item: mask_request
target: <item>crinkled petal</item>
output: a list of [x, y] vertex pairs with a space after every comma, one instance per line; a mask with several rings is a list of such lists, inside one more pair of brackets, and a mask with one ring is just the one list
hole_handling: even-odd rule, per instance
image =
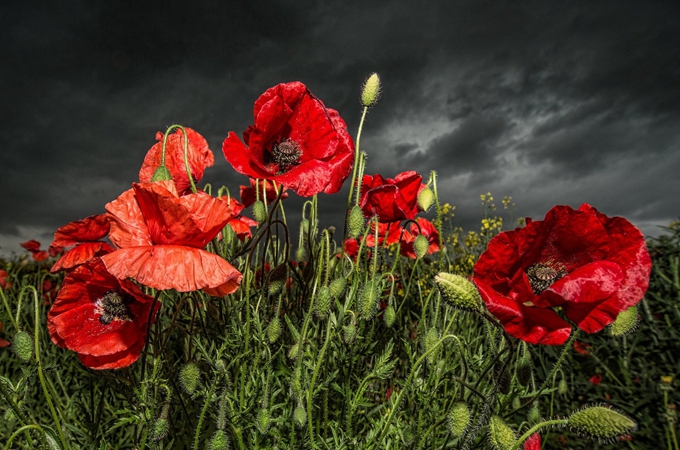
[[133, 189], [129, 189], [123, 193], [115, 200], [107, 204], [106, 207], [111, 225], [109, 238], [118, 248], [152, 245], [153, 243], [137, 200]]
[[242, 277], [241, 273], [225, 260], [216, 255], [200, 249], [190, 247], [174, 245], [160, 245], [156, 246], [124, 248], [103, 256], [102, 259], [110, 273], [121, 279], [132, 278], [144, 285], [158, 289], [174, 289], [181, 292], [189, 292], [207, 288], [216, 288], [232, 280], [239, 283]]
[[97, 370], [114, 369], [118, 369], [126, 367], [134, 363], [139, 357], [145, 345], [145, 339], [140, 339], [132, 346], [120, 352], [101, 356], [97, 356], [82, 354], [78, 354], [78, 357], [83, 364], [88, 368]]
[[56, 230], [52, 246], [61, 247], [69, 247], [84, 242], [98, 241], [106, 237], [110, 229], [110, 223], [106, 214], [100, 214], [87, 217], [87, 218], [75, 221], [61, 227]]
[[53, 273], [63, 270], [68, 270], [85, 263], [98, 256], [101, 256], [114, 250], [107, 242], [85, 242], [76, 246], [62, 255], [62, 256], [53, 266], [50, 271]]

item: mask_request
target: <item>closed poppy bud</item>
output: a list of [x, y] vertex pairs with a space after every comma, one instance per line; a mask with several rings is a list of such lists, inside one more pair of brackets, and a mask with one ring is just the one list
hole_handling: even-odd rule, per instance
[[296, 261], [299, 262], [304, 262], [306, 259], [306, 250], [303, 245], [296, 250]]
[[265, 206], [262, 201], [258, 200], [252, 204], [253, 217], [257, 222], [261, 224], [267, 220], [267, 216]]
[[523, 386], [527, 386], [531, 378], [531, 360], [525, 355], [518, 360], [517, 364], [516, 373], [519, 384]]
[[269, 295], [274, 295], [278, 293], [283, 287], [285, 283], [286, 277], [286, 266], [284, 262], [272, 270], [269, 276], [269, 282], [268, 289]]
[[184, 365], [181, 370], [179, 378], [180, 380], [180, 384], [189, 395], [193, 395], [197, 388], [199, 383], [200, 377], [200, 371], [198, 367], [192, 362], [191, 362]]
[[11, 347], [14, 352], [18, 358], [27, 363], [31, 358], [33, 351], [33, 341], [31, 337], [27, 332], [23, 331], [19, 331], [14, 337], [12, 341]]
[[352, 209], [349, 216], [348, 221], [348, 237], [352, 238], [356, 238], [361, 234], [363, 230], [365, 225], [363, 213], [359, 207], [355, 205]]
[[267, 336], [270, 343], [272, 344], [277, 341], [280, 336], [282, 331], [281, 322], [278, 316], [275, 316], [267, 327]]
[[257, 427], [261, 434], [267, 434], [271, 421], [271, 417], [268, 408], [263, 408], [258, 412], [257, 419]]
[[385, 310], [384, 309], [383, 316], [384, 322], [387, 327], [391, 328], [395, 321], [396, 317], [396, 312], [393, 306], [392, 305], [388, 305]]
[[562, 378], [558, 383], [557, 390], [558, 394], [562, 395], [566, 394], [568, 390], [568, 386], [565, 378]]
[[568, 419], [568, 424], [576, 432], [588, 435], [593, 438], [602, 441], [609, 441], [630, 433], [636, 429], [637, 425], [633, 420], [622, 414], [612, 409], [602, 406], [588, 407], [571, 415]]
[[428, 239], [423, 235], [419, 235], [415, 238], [414, 245], [414, 251], [416, 255], [417, 259], [420, 259], [426, 255], [428, 250], [429, 244]]
[[462, 276], [441, 272], [435, 277], [435, 281], [443, 299], [451, 306], [460, 309], [472, 311], [481, 311], [483, 302], [479, 293], [475, 285]]
[[361, 317], [367, 320], [373, 317], [379, 302], [379, 296], [375, 281], [371, 280], [366, 283], [359, 299], [359, 308]]
[[151, 179], [151, 182], [162, 181], [172, 180], [172, 178], [171, 174], [169, 170], [166, 166], [162, 165], [160, 165], [154, 172], [154, 173]]
[[344, 293], [346, 286], [346, 278], [340, 277], [332, 281], [329, 286], [330, 292], [333, 299], [339, 299]]
[[435, 198], [433, 191], [428, 187], [424, 187], [418, 195], [417, 200], [419, 208], [423, 211], [427, 212], [434, 202]]
[[458, 402], [451, 409], [447, 417], [448, 430], [454, 438], [461, 438], [470, 424], [470, 412], [466, 403]]
[[163, 439], [167, 436], [169, 429], [169, 425], [167, 419], [163, 418], [158, 418], [155, 422], [153, 426], [152, 435], [152, 440], [155, 442], [161, 441]]
[[534, 402], [528, 413], [528, 420], [531, 425], [538, 424], [541, 420], [541, 416], [539, 407], [537, 402]]
[[343, 341], [348, 345], [352, 343], [356, 337], [356, 325], [351, 323], [343, 327]]
[[375, 105], [380, 97], [381, 91], [380, 79], [377, 73], [373, 73], [366, 80], [362, 89], [361, 98], [361, 102], [364, 107], [371, 107]]
[[300, 404], [295, 408], [294, 413], [294, 420], [296, 424], [299, 428], [304, 428], [306, 424], [307, 420], [307, 414], [305, 409], [303, 405], [301, 404]]
[[491, 416], [489, 423], [489, 435], [492, 446], [495, 450], [509, 450], [513, 447], [517, 440], [515, 433], [499, 416]]
[[296, 360], [299, 354], [299, 345], [300, 344], [296, 343], [290, 349], [288, 353], [288, 357], [292, 360]]
[[303, 398], [304, 394], [304, 390], [302, 384], [302, 374], [301, 370], [298, 366], [294, 371], [291, 380], [290, 392], [293, 399], [299, 400]]
[[[425, 337], [424, 345], [425, 349], [425, 352], [429, 352], [430, 350], [434, 348], [439, 340], [439, 333], [435, 327], [431, 327], [428, 331]], [[432, 363], [436, 356], [437, 351], [435, 350], [427, 356], [428, 362]]]
[[217, 430], [211, 439], [209, 450], [229, 450], [229, 441], [227, 436], [225, 432], [221, 430]]
[[610, 327], [609, 331], [612, 336], [622, 336], [633, 332], [637, 327], [639, 320], [639, 318], [637, 306], [634, 305], [620, 313]]
[[327, 316], [331, 308], [332, 299], [329, 287], [323, 285], [319, 290], [314, 304], [314, 308], [316, 316], [320, 319], [325, 319]]
[[506, 395], [509, 393], [511, 386], [511, 377], [507, 367], [503, 367], [502, 364], [496, 364], [493, 368], [494, 376], [500, 392]]

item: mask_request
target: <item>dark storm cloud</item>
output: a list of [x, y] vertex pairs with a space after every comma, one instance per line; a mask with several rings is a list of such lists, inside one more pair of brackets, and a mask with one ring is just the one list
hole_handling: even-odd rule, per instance
[[[0, 247], [39, 235], [48, 240], [50, 231], [63, 223], [96, 213], [134, 181], [145, 152], [154, 142], [155, 133], [176, 122], [195, 128], [205, 136], [216, 155], [216, 166], [207, 170], [205, 180], [237, 191], [246, 178], [234, 173], [221, 156], [220, 146], [228, 131], [242, 132], [252, 121], [252, 102], [267, 88], [279, 82], [300, 79], [330, 107], [339, 110], [353, 131], [359, 122], [358, 85], [372, 70], [381, 73], [385, 84], [383, 97], [368, 116], [361, 147], [369, 154], [367, 173], [395, 174], [405, 170], [438, 171], [442, 197], [459, 205], [459, 218], [471, 222], [478, 214], [478, 195], [489, 190], [514, 197], [519, 208], [540, 216], [553, 204], [591, 201], [607, 213], [627, 215], [649, 223], [663, 223], [677, 216], [678, 160], [680, 105], [680, 35], [677, 31], [680, 6], [677, 2], [578, 2], [560, 3], [469, 0], [449, 2], [289, 2], [257, 1], [227, 2], [80, 2], [56, 3], [4, 2], [0, 7], [0, 37], [3, 43], [0, 82], [6, 88], [0, 100], [4, 150], [0, 154], [0, 209]], [[339, 218], [346, 199], [342, 193], [319, 204], [324, 212]]]

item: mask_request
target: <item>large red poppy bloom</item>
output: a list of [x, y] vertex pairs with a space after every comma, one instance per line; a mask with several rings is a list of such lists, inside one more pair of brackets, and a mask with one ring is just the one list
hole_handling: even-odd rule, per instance
[[225, 199], [214, 198], [203, 192], [179, 196], [174, 183], [168, 180], [151, 183], [134, 183], [133, 188], [125, 192], [114, 201], [105, 205], [111, 222], [110, 239], [119, 249], [102, 257], [108, 271], [119, 279], [132, 278], [145, 285], [158, 289], [175, 289], [181, 293], [202, 289], [211, 295], [222, 296], [233, 292], [238, 288], [242, 275], [230, 264], [219, 256], [204, 250], [208, 242], [216, 236], [234, 215]]
[[561, 318], [553, 308], [561, 307], [566, 317], [587, 333], [597, 332], [614, 321], [620, 312], [639, 302], [648, 287], [651, 263], [643, 236], [639, 230], [624, 218], [606, 216], [584, 203], [578, 210], [565, 206], [556, 206], [549, 211], [543, 221], [527, 221], [527, 227], [502, 233], [493, 238], [474, 267], [474, 280], [489, 311], [500, 320], [509, 334], [532, 344], [560, 345], [566, 341], [571, 332], [571, 325]]
[[[144, 294], [132, 281], [118, 279], [109, 273], [99, 259], [95, 259], [78, 267], [67, 275], [53, 305], [48, 313], [47, 323], [51, 338], [56, 345], [75, 351], [83, 364], [91, 369], [115, 369], [128, 366], [137, 360], [146, 342], [147, 326], [154, 298]], [[154, 310], [152, 321], [161, 305], [157, 303]]]
[[328, 108], [300, 82], [281, 83], [269, 89], [259, 97], [254, 106], [254, 123], [243, 134], [244, 145], [233, 131], [229, 133], [223, 144], [223, 154], [236, 171], [252, 178], [274, 180], [305, 198], [321, 192], [336, 193], [350, 173], [354, 157], [354, 145], [344, 121], [335, 110]]
[[409, 171], [398, 174], [394, 179], [389, 178], [385, 179], [379, 173], [374, 176], [364, 175], [361, 186], [361, 198], [360, 205], [365, 217], [378, 216], [380, 222], [393, 222], [414, 218], [418, 212], [417, 198], [422, 184], [422, 177], [414, 171]]
[[53, 273], [63, 270], [69, 270], [96, 257], [101, 256], [114, 250], [107, 242], [100, 241], [108, 235], [110, 227], [109, 221], [106, 214], [101, 214], [88, 217], [84, 219], [72, 222], [57, 229], [52, 243], [50, 248], [64, 248], [75, 246], [62, 255], [60, 259], [51, 267], [51, 272]]
[[[180, 194], [187, 193], [190, 189], [190, 183], [184, 161], [184, 134], [178, 129], [167, 137], [165, 163]], [[191, 128], [185, 127], [188, 139], [188, 161], [191, 174], [195, 182], [200, 181], [206, 168], [214, 165], [214, 156], [208, 145], [207, 141], [198, 133]], [[139, 173], [140, 182], [150, 182], [162, 159], [162, 149], [163, 133], [158, 132], [156, 136], [157, 142], [147, 153]]]
[[[378, 225], [377, 235], [378, 245], [391, 245], [399, 242], [403, 228], [396, 222], [387, 223], [379, 222]], [[365, 242], [367, 247], [374, 247], [376, 239], [375, 221], [370, 221], [370, 226], [365, 236]]]
[[400, 255], [415, 259], [416, 255], [414, 247], [414, 243], [417, 236], [421, 234], [427, 238], [428, 244], [428, 248], [426, 254], [431, 254], [439, 251], [439, 234], [435, 226], [428, 220], [419, 216], [416, 220], [417, 224], [411, 223], [407, 231], [404, 232], [401, 238]]

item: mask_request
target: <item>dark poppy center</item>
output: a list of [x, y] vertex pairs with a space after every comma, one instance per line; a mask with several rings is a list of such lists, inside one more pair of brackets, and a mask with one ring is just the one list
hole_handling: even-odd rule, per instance
[[101, 311], [101, 315], [99, 318], [100, 323], [107, 325], [111, 323], [115, 320], [128, 321], [132, 321], [133, 317], [128, 306], [126, 305], [124, 296], [128, 297], [126, 294], [122, 294], [112, 290], [104, 294], [104, 296], [98, 301], [98, 305]]
[[274, 144], [269, 156], [270, 161], [265, 161], [268, 163], [275, 163], [278, 167], [278, 173], [285, 173], [295, 166], [299, 164], [302, 151], [299, 145], [294, 141], [290, 139], [285, 139]]
[[556, 281], [565, 276], [567, 273], [563, 266], [550, 262], [546, 263], [537, 263], [528, 268], [526, 272], [531, 287], [535, 295], [539, 295]]

